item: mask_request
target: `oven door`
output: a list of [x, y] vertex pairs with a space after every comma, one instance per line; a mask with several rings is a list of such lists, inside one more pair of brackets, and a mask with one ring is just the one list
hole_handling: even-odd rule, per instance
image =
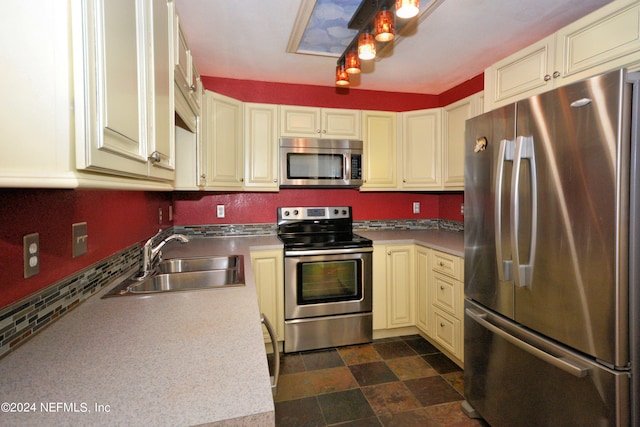
[[370, 312], [372, 308], [372, 248], [363, 248], [324, 250], [294, 251], [285, 251], [285, 320], [324, 316], [364, 312]]

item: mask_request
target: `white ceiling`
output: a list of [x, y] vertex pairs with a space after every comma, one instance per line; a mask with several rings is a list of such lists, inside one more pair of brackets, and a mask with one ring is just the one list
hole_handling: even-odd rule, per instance
[[[414, 33], [399, 39], [383, 58], [362, 66], [364, 72], [352, 79], [351, 88], [429, 94], [439, 94], [477, 75], [494, 62], [534, 42], [611, 1], [607, 0], [439, 0], [435, 3], [422, 0], [420, 25]], [[200, 75], [238, 79], [329, 86], [334, 86], [336, 58], [286, 52], [299, 9], [314, 4], [314, 0], [174, 0], [181, 24]]]

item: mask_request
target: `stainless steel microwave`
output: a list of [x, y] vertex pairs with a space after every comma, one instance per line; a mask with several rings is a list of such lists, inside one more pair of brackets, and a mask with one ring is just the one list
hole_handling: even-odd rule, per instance
[[346, 140], [303, 138], [280, 138], [280, 187], [333, 187], [354, 188], [362, 185], [362, 169], [363, 161], [362, 157], [363, 143], [358, 140]]

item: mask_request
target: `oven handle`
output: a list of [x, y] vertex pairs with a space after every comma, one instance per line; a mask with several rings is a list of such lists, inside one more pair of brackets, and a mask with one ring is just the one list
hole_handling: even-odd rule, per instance
[[330, 249], [308, 250], [303, 250], [289, 251], [285, 250], [285, 257], [300, 257], [305, 256], [328, 255], [337, 255], [357, 253], [364, 253], [373, 252], [373, 247], [360, 247], [356, 248], [350, 248]]

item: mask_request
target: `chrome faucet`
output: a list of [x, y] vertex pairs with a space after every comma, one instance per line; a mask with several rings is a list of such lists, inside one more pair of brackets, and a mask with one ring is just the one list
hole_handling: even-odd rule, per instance
[[154, 263], [159, 257], [161, 254], [161, 249], [169, 242], [173, 240], [177, 240], [183, 243], [189, 242], [189, 238], [182, 234], [172, 234], [160, 242], [157, 246], [153, 247], [153, 242], [162, 231], [161, 229], [157, 234], [147, 240], [143, 247], [143, 258], [141, 275], [136, 279], [141, 280], [147, 278], [151, 273], [153, 269]]

